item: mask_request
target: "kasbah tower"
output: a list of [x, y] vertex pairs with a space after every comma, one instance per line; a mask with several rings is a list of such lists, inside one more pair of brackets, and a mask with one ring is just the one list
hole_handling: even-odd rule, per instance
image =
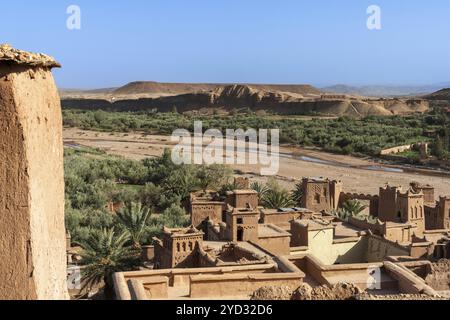
[[64, 213], [63, 145], [62, 136], [62, 117], [58, 92], [50, 69], [61, 66], [52, 58], [42, 54], [34, 54], [14, 49], [8, 45], [0, 45], [0, 181], [1, 185], [0, 198], [0, 299], [30, 299], [68, 299], [66, 276], [66, 259]]

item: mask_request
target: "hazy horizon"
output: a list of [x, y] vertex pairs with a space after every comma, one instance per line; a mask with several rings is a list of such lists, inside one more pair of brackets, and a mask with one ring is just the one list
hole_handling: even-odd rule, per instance
[[129, 82], [120, 84], [116, 86], [82, 87], [64, 87], [58, 86], [58, 90], [78, 90], [83, 91], [116, 89], [131, 83], [136, 82], [152, 82], [159, 83], [176, 84], [180, 83], [197, 84], [210, 84], [225, 85], [229, 84], [254, 85], [310, 85], [314, 87], [319, 89], [337, 86], [345, 86], [351, 88], [378, 87], [395, 88], [423, 88], [427, 87], [432, 88], [432, 87], [445, 89], [450, 87], [450, 81], [446, 82], [439, 83], [423, 84], [403, 84], [405, 85], [397, 84], [348, 84], [340, 83], [324, 85], [320, 84], [304, 83], [277, 83], [255, 82], [250, 83], [246, 82], [189, 82], [169, 81], [165, 82], [152, 80], [134, 80]]
[[[378, 0], [337, 3], [331, 0], [307, 1], [288, 0], [281, 2], [248, 0], [244, 2], [235, 0], [159, 1], [117, 1], [113, 2], [80, 0], [75, 2], [45, 0], [38, 3], [20, 0], [3, 4], [0, 25], [0, 42], [10, 43], [17, 48], [53, 55], [64, 67], [54, 71], [58, 86], [62, 88], [94, 89], [118, 87], [133, 81], [147, 81], [189, 83], [231, 83], [306, 84], [321, 87], [343, 84], [351, 86], [377, 85], [382, 86], [427, 86], [450, 82], [450, 44], [447, 40], [450, 29], [450, 2], [438, 0], [425, 4], [421, 1], [396, 1]], [[81, 10], [81, 30], [69, 30], [65, 24], [69, 16], [66, 11], [70, 4], [76, 4]], [[367, 9], [373, 3], [381, 8], [381, 30], [368, 30], [366, 23], [368, 18]]]

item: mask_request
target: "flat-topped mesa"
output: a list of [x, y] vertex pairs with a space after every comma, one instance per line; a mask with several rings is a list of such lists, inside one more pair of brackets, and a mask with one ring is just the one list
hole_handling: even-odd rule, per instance
[[0, 65], [4, 62], [12, 64], [28, 66], [36, 67], [53, 68], [60, 68], [61, 66], [53, 57], [40, 53], [33, 53], [16, 49], [8, 44], [0, 44]]
[[0, 300], [7, 299], [19, 300], [26, 299], [36, 299], [51, 300], [68, 298], [67, 287], [67, 273], [66, 238], [64, 222], [64, 197], [62, 119], [60, 100], [51, 69], [60, 66], [54, 59], [46, 55], [30, 53], [14, 49], [7, 45], [0, 45], [0, 54], [0, 194]]

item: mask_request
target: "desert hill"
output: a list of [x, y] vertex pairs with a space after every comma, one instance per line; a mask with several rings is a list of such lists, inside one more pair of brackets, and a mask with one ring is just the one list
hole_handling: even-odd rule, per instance
[[[268, 111], [280, 114], [317, 114], [331, 116], [340, 116], [345, 115], [359, 117], [371, 115], [383, 115], [406, 114], [417, 112], [426, 112], [429, 108], [428, 101], [421, 99], [377, 99], [343, 95], [315, 94], [310, 92], [321, 93], [308, 86], [299, 87], [295, 86], [291, 89], [284, 86], [280, 88], [298, 92], [282, 91], [274, 90], [272, 85], [239, 85], [220, 86], [208, 91], [203, 90], [180, 94], [169, 94], [165, 90], [165, 95], [160, 91], [169, 89], [165, 86], [159, 87], [155, 85], [154, 90], [160, 90], [155, 97], [132, 94], [117, 96], [113, 94], [100, 98], [63, 98], [62, 102], [63, 108], [84, 109], [102, 109], [116, 111], [131, 111], [154, 110], [161, 112], [170, 112], [176, 110], [181, 113], [204, 109], [221, 109], [227, 111], [245, 108], [249, 108], [254, 111]], [[188, 90], [187, 86], [170, 87], [173, 90]], [[194, 84], [194, 88], [198, 89], [200, 87]], [[157, 91], [153, 91], [154, 96]]]
[[397, 97], [416, 96], [420, 96], [432, 93], [444, 87], [442, 84], [437, 84], [435, 85], [413, 86], [387, 86], [379, 85], [359, 86], [337, 85], [326, 87], [321, 88], [322, 91], [330, 93], [352, 94], [353, 95], [376, 97]]
[[446, 100], [450, 101], [450, 88], [446, 88], [425, 96], [424, 97], [425, 99], [434, 100]]
[[[157, 94], [166, 95], [173, 95], [191, 93], [213, 91], [234, 85], [232, 84], [213, 84], [191, 83], [193, 84], [185, 83], [166, 83], [143, 81], [138, 82], [132, 82], [113, 91], [112, 94], [117, 95], [137, 95], [146, 94], [153, 95]], [[283, 85], [261, 84], [237, 84], [237, 86], [248, 86], [258, 90], [277, 91], [289, 92], [292, 93], [306, 95], [310, 94], [315, 95], [319, 95], [322, 93], [320, 90], [309, 85]]]

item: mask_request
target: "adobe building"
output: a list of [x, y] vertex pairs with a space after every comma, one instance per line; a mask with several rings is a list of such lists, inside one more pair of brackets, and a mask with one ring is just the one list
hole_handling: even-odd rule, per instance
[[290, 253], [290, 240], [291, 234], [276, 225], [260, 223], [260, 210], [251, 208], [234, 208], [230, 206], [226, 213], [226, 220], [217, 226], [211, 224], [206, 237], [208, 240], [219, 241], [244, 242], [249, 242], [257, 245], [269, 252], [288, 254]]
[[259, 233], [259, 219], [260, 215], [259, 210], [249, 207], [247, 208], [233, 208], [226, 212], [226, 219], [225, 223], [226, 227], [225, 234], [226, 240], [235, 242], [250, 241], [257, 241]]
[[50, 69], [60, 66], [53, 58], [42, 54], [35, 54], [14, 49], [8, 45], [0, 45], [0, 161], [1, 165], [0, 180], [2, 187], [0, 198], [0, 299], [67, 299], [66, 242], [64, 219], [64, 187], [62, 121], [60, 99]]
[[273, 262], [268, 254], [254, 246], [248, 243], [235, 243], [231, 242], [227, 243], [216, 243], [208, 242], [203, 247], [199, 247], [200, 255], [199, 267], [221, 267], [245, 265], [249, 266], [250, 265], [265, 264]]
[[295, 207], [293, 208], [266, 209], [260, 209], [261, 222], [267, 224], [272, 224], [287, 230], [290, 229], [290, 221], [301, 218], [308, 219], [312, 219], [314, 216], [321, 217], [323, 213], [319, 213], [303, 208]]
[[250, 182], [249, 178], [243, 177], [236, 177], [234, 180], [234, 184], [236, 189], [246, 190], [250, 189]]
[[438, 225], [443, 229], [445, 229], [450, 230], [450, 198], [448, 197], [440, 197], [438, 202], [437, 205], [437, 210], [439, 217], [439, 221], [443, 221]]
[[195, 192], [190, 195], [190, 206], [191, 222], [193, 226], [199, 229], [204, 230], [204, 225], [207, 220], [211, 220], [217, 223], [223, 220], [223, 213], [226, 209], [227, 205], [224, 198], [220, 196], [217, 192], [212, 191], [200, 192]]
[[[424, 191], [415, 189], [402, 192], [400, 188], [383, 187], [380, 196], [345, 194], [341, 191], [339, 197], [330, 197], [328, 204], [341, 199], [366, 199], [373, 202], [378, 214], [391, 220], [351, 218], [347, 222], [329, 214], [301, 208], [282, 208], [271, 210], [257, 207], [255, 192], [248, 190], [236, 190], [227, 194], [227, 205], [221, 222], [214, 218], [206, 218], [206, 231], [202, 242], [203, 234], [193, 227], [181, 230], [166, 230], [165, 238], [172, 241], [161, 241], [161, 246], [167, 248], [166, 253], [173, 255], [173, 262], [178, 250], [172, 251], [177, 233], [186, 241], [186, 254], [188, 258], [183, 254], [181, 260], [188, 263], [174, 264], [175, 268], [124, 273], [118, 273], [115, 277], [115, 286], [118, 299], [130, 300], [165, 299], [248, 299], [254, 290], [266, 286], [286, 286], [296, 289], [303, 281], [313, 287], [347, 282], [356, 285], [363, 290], [369, 289], [374, 269], [378, 272], [375, 289], [371, 289], [370, 293], [419, 294], [438, 297], [440, 292], [425, 281], [430, 260], [448, 256], [449, 249], [448, 230], [425, 231]], [[445, 212], [450, 208], [446, 198], [441, 198], [435, 208]], [[198, 244], [191, 252], [186, 237], [189, 232]], [[393, 209], [384, 214], [379, 210], [379, 206]], [[323, 199], [328, 199], [329, 192], [323, 192]], [[183, 244], [178, 247], [184, 253]], [[326, 185], [319, 190], [327, 190]], [[289, 229], [285, 228], [288, 221]]]
[[340, 195], [342, 191], [342, 183], [339, 181], [332, 181], [328, 179], [320, 178], [303, 178], [302, 183], [303, 196], [300, 205], [301, 207], [317, 212], [325, 211], [326, 212], [330, 212], [338, 208], [339, 200]]
[[412, 190], [414, 190], [414, 192], [418, 193], [422, 192], [424, 196], [424, 204], [434, 204], [435, 202], [435, 189], [433, 186], [429, 185], [422, 185], [416, 182], [412, 182], [411, 185]]
[[412, 223], [415, 227], [415, 234], [418, 236], [422, 235], [425, 230], [425, 224], [424, 201], [424, 196], [422, 192], [416, 193], [414, 190], [410, 189], [405, 193], [398, 193], [398, 204], [397, 211], [401, 222], [406, 223]]
[[[425, 197], [422, 189], [414, 189], [414, 187], [409, 188], [406, 192], [402, 192], [402, 187], [391, 187], [388, 185], [383, 188], [380, 188], [379, 201], [379, 206], [378, 219], [384, 222], [411, 223], [414, 228], [414, 233], [418, 236], [422, 235], [425, 230], [425, 203], [424, 201]], [[427, 193], [427, 197], [429, 197], [430, 193], [428, 188]]]
[[388, 185], [379, 189], [379, 205], [378, 218], [382, 221], [396, 221], [400, 218], [397, 212], [397, 204], [398, 194], [402, 191], [402, 187], [395, 187], [397, 186], [392, 187]]
[[432, 205], [429, 204], [425, 206], [426, 224], [426, 230], [450, 230], [450, 197], [440, 197], [439, 200]]
[[369, 230], [373, 234], [382, 237], [387, 240], [396, 243], [410, 244], [414, 235], [415, 227], [410, 223], [406, 223], [386, 221], [384, 222], [378, 219], [374, 222], [370, 222], [367, 218], [363, 220], [353, 217], [349, 217], [349, 223], [354, 226], [363, 230]]
[[155, 268], [160, 269], [176, 268], [187, 267], [195, 265], [198, 258], [197, 253], [197, 249], [203, 246], [203, 237], [204, 233], [198, 230], [193, 225], [192, 227], [175, 229], [163, 228], [163, 239], [154, 238], [155, 248]]
[[[258, 208], [259, 196], [255, 190], [247, 189], [239, 189], [237, 190], [227, 192], [226, 197], [221, 197], [216, 191], [202, 191], [191, 193], [190, 198], [190, 206], [191, 222], [193, 226], [206, 232], [208, 222], [213, 222], [213, 224], [218, 224], [221, 222], [226, 220], [226, 212], [229, 205], [236, 208], [246, 208], [250, 206], [255, 209]], [[239, 183], [245, 186], [249, 184], [249, 180], [236, 179], [235, 184]]]
[[235, 190], [227, 192], [227, 198], [226, 200], [227, 204], [235, 208], [245, 208], [249, 207], [254, 208], [258, 208], [259, 204], [259, 195], [257, 191], [250, 189], [245, 189], [243, 190]]

